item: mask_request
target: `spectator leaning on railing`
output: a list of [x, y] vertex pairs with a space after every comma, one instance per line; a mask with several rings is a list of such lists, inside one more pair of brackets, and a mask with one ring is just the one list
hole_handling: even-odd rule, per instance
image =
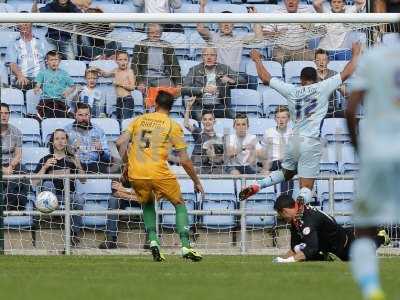
[[[71, 174], [85, 174], [79, 161], [79, 157], [78, 153], [72, 154], [68, 149], [68, 136], [64, 129], [56, 129], [51, 135], [49, 143], [49, 154], [41, 158], [34, 172], [39, 175], [50, 174], [58, 175]], [[50, 191], [56, 195], [59, 202], [64, 203], [65, 192], [63, 179], [46, 179], [42, 180], [38, 179], [32, 179], [31, 181], [34, 186], [38, 186], [41, 191]], [[71, 218], [72, 219], [71, 228], [71, 243], [73, 247], [80, 243], [79, 235], [82, 225], [82, 216], [73, 215]], [[79, 210], [83, 210], [84, 199], [75, 192], [75, 180], [70, 180], [70, 196], [72, 209]], [[85, 181], [85, 179], [80, 179], [81, 183]]]
[[223, 174], [224, 152], [224, 147], [223, 138], [218, 136], [217, 135], [214, 129], [215, 122], [215, 118], [212, 112], [210, 111], [203, 110], [202, 114], [201, 123], [202, 127], [197, 127], [189, 122], [190, 113], [196, 97], [193, 97], [186, 103], [186, 107], [184, 119], [184, 127], [191, 132], [194, 140], [194, 147], [191, 158], [198, 173], [205, 174]]
[[217, 52], [216, 48], [207, 47], [202, 49], [202, 54], [203, 62], [191, 68], [190, 69], [185, 79], [183, 88], [181, 92], [183, 96], [197, 97], [193, 105], [192, 110], [192, 118], [201, 122], [202, 110], [208, 110], [212, 111], [215, 117], [222, 118], [233, 118], [231, 107], [230, 88], [234, 88], [238, 83], [247, 83], [246, 79], [241, 76], [226, 65], [217, 63]]
[[[4, 103], [1, 103], [1, 139], [2, 151], [1, 155], [2, 163], [2, 175], [8, 175], [19, 174], [23, 173], [21, 165], [22, 151], [22, 134], [19, 129], [10, 124], [9, 125], [10, 110], [8, 105]], [[21, 179], [5, 180], [3, 178], [2, 183], [3, 195], [2, 193], [3, 200], [6, 206], [6, 210], [19, 210], [24, 208], [27, 202], [28, 183]]]
[[75, 122], [65, 127], [65, 130], [68, 135], [68, 142], [74, 152], [79, 154], [81, 164], [84, 171], [91, 173], [108, 173], [108, 168], [111, 161], [111, 156], [107, 140], [103, 130], [95, 125], [91, 123], [91, 111], [89, 105], [84, 103], [77, 103], [77, 108], [75, 114]]
[[8, 63], [12, 74], [15, 76], [15, 80], [11, 84], [18, 89], [27, 90], [34, 88], [34, 78], [38, 75], [39, 71], [45, 67], [44, 60], [45, 62], [45, 55], [47, 51], [43, 41], [35, 36], [32, 31], [32, 24], [28, 23], [18, 24], [18, 30], [20, 34], [16, 39], [7, 46], [6, 59], [6, 63]]

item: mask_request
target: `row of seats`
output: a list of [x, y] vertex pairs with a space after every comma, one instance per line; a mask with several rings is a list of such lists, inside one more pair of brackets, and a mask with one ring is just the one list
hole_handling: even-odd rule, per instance
[[[64, 128], [73, 122], [73, 119], [65, 118], [54, 118], [44, 119], [41, 124], [36, 119], [30, 118], [11, 118], [9, 123], [19, 128], [23, 135], [23, 141], [25, 144], [42, 145], [46, 146], [53, 131], [58, 128]], [[324, 120], [321, 130], [321, 137], [327, 141], [333, 143], [346, 143], [350, 141], [345, 119], [341, 118], [329, 118]], [[122, 121], [122, 128], [117, 120], [110, 118], [92, 118], [92, 123], [103, 129], [108, 140], [113, 141], [120, 135], [121, 131], [125, 130], [133, 119], [127, 119]], [[255, 118], [249, 118], [249, 133], [254, 134], [258, 136], [262, 136], [267, 128], [271, 128], [276, 126], [275, 121], [271, 119]], [[234, 133], [233, 124], [233, 119], [216, 118], [215, 132], [221, 136]], [[184, 118], [173, 118], [184, 130], [184, 134], [187, 141], [193, 141], [191, 134], [184, 126]], [[191, 119], [188, 121], [194, 125], [199, 125], [195, 120]]]
[[[232, 214], [223, 213], [224, 211], [235, 210], [239, 208], [238, 193], [240, 189], [240, 181], [225, 179], [206, 179], [202, 180], [205, 190], [204, 198], [200, 199], [195, 195], [192, 180], [179, 180], [183, 197], [189, 210], [199, 209], [213, 212], [209, 215], [199, 216], [190, 215], [189, 224], [201, 223], [206, 229], [230, 229], [237, 226], [237, 218]], [[270, 187], [257, 194], [246, 202], [246, 210], [249, 214], [253, 212], [266, 213], [261, 216], [246, 216], [246, 226], [260, 228], [273, 227], [276, 223], [276, 216], [266, 215], [273, 213], [273, 206], [277, 194], [274, 187]], [[85, 199], [84, 211], [93, 211], [98, 210], [103, 211], [108, 209], [108, 200], [111, 194], [111, 180], [105, 179], [98, 180], [90, 179], [85, 183], [76, 182], [76, 188], [78, 193], [82, 194]], [[350, 213], [354, 194], [354, 180], [335, 180], [334, 184], [333, 197], [333, 213]], [[332, 209], [329, 202], [329, 186], [327, 181], [318, 180], [315, 189], [321, 203], [320, 207], [324, 211], [331, 213]], [[173, 228], [175, 224], [174, 207], [168, 201], [160, 201], [159, 210], [172, 211], [172, 214], [161, 214], [161, 226]], [[14, 217], [5, 217], [5, 225], [10, 228], [21, 227], [30, 227], [33, 223], [33, 217]], [[84, 216], [82, 221], [84, 226], [100, 229], [105, 227], [107, 218], [103, 216]], [[340, 224], [348, 224], [351, 218], [347, 216], [340, 216], [336, 218]], [[32, 200], [26, 208], [27, 212], [33, 210]], [[140, 210], [140, 207], [130, 207], [126, 209]]]

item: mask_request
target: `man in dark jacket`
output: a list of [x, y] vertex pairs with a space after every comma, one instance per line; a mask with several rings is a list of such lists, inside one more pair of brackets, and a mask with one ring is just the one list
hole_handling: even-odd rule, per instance
[[212, 111], [215, 117], [220, 118], [234, 118], [233, 114], [231, 110], [230, 93], [230, 89], [241, 83], [246, 83], [246, 79], [226, 65], [217, 63], [217, 53], [215, 48], [207, 47], [203, 49], [202, 54], [203, 62], [191, 68], [190, 69], [184, 81], [184, 86], [181, 92], [183, 96], [197, 97], [192, 109], [192, 118], [198, 121], [201, 121], [202, 111], [205, 110]]
[[131, 67], [136, 77], [138, 91], [139, 89], [144, 95], [147, 87], [155, 87], [164, 86], [171, 87], [175, 86], [178, 87], [182, 85], [181, 70], [174, 50], [170, 44], [164, 41], [161, 41], [162, 27], [158, 24], [149, 24], [147, 29], [148, 39], [142, 41], [140, 45], [135, 46], [131, 63]]

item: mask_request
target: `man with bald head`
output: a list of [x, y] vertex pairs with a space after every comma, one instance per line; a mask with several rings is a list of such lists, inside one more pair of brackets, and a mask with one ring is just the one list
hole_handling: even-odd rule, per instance
[[237, 84], [246, 82], [246, 80], [236, 72], [234, 72], [231, 68], [224, 64], [217, 63], [217, 52], [215, 48], [207, 47], [202, 50], [202, 58], [203, 62], [191, 68], [190, 69], [187, 76], [184, 81], [184, 86], [182, 90], [182, 95], [184, 96], [197, 97], [192, 107], [192, 118], [199, 121], [201, 120], [202, 111], [205, 110], [212, 111], [217, 118], [231, 118], [233, 117], [231, 109], [230, 96], [230, 89], [235, 87]]

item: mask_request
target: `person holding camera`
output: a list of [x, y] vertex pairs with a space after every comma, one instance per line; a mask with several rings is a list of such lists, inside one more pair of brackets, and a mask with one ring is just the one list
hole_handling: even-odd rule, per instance
[[189, 101], [187, 101], [184, 119], [184, 125], [187, 130], [191, 132], [194, 140], [194, 149], [191, 158], [198, 173], [203, 174], [223, 174], [224, 151], [223, 138], [216, 135], [214, 128], [215, 122], [215, 118], [212, 111], [204, 110], [202, 112], [201, 123], [201, 127], [193, 125], [189, 122], [189, 118], [193, 105], [196, 100], [196, 97], [191, 97]]

